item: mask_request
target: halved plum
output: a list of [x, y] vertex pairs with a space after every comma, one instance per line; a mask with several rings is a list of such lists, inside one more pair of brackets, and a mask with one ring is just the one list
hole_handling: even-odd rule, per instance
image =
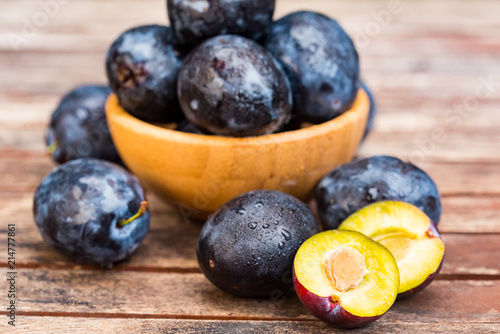
[[430, 218], [422, 211], [412, 204], [396, 201], [384, 201], [369, 205], [351, 215], [339, 226], [339, 230], [350, 230], [360, 232], [385, 246], [390, 250], [397, 262], [400, 274], [399, 298], [408, 296], [420, 291], [430, 284], [440, 271], [445, 253], [445, 247], [439, 233]]
[[299, 249], [294, 260], [293, 277], [296, 291], [301, 301], [316, 317], [325, 322], [339, 328], [353, 328], [360, 327], [376, 320], [386, 312], [394, 302], [398, 293], [399, 283], [399, 274], [396, 262], [392, 254], [383, 246], [358, 232], [348, 231], [329, 230], [315, 235], [305, 241]]

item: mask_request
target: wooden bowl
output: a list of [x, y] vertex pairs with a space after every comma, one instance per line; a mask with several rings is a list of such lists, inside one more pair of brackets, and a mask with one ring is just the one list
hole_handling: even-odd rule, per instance
[[288, 193], [306, 202], [310, 200], [315, 186], [320, 179], [333, 168], [352, 160], [363, 135], [369, 111], [369, 101], [365, 92], [360, 90], [353, 107], [342, 115], [328, 122], [293, 131], [255, 137], [235, 138], [184, 133], [144, 122], [132, 116], [121, 107], [115, 94], [110, 96], [106, 105], [107, 118], [113, 140], [124, 162], [143, 184], [161, 198], [176, 205], [186, 217], [203, 219], [229, 200], [240, 194], [257, 189], [273, 189]]

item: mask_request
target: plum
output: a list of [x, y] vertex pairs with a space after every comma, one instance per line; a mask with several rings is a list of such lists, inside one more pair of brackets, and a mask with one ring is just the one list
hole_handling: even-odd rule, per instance
[[194, 47], [211, 37], [226, 34], [232, 34], [244, 36], [256, 40], [260, 39], [266, 32], [271, 24], [275, 8], [275, 0], [241, 0], [237, 1], [221, 0], [167, 0], [168, 15], [176, 36], [179, 43], [188, 47]]
[[145, 236], [149, 228], [150, 216], [142, 189], [136, 177], [117, 165], [102, 160], [92, 159], [76, 159], [61, 165], [44, 178], [36, 190], [34, 198], [33, 211], [36, 224], [44, 240], [66, 256], [87, 264], [96, 264], [109, 269], [114, 263], [128, 258], [137, 248]]
[[312, 314], [324, 322], [339, 328], [354, 328], [363, 326], [374, 321], [383, 315], [393, 304], [397, 296], [400, 278], [396, 262], [392, 254], [382, 245], [358, 232], [330, 230], [314, 235], [302, 244], [295, 257], [293, 267], [293, 273], [295, 289], [299, 298]]
[[391, 201], [382, 201], [365, 207], [351, 215], [339, 226], [339, 230], [350, 230], [360, 232], [380, 243], [390, 250], [397, 262], [400, 274], [400, 284], [398, 294], [398, 298], [406, 297], [422, 290], [430, 284], [440, 271], [444, 258], [445, 246], [435, 226], [426, 214], [415, 206], [405, 202]]
[[333, 170], [318, 183], [315, 190], [315, 196], [318, 214], [323, 227], [327, 229], [337, 228], [343, 220], [356, 211], [369, 204], [385, 200], [405, 201], [418, 207], [426, 213], [436, 225], [439, 221], [441, 213], [440, 195], [434, 182], [425, 172], [412, 164], [404, 162], [397, 158], [386, 156], [374, 156], [345, 164]]
[[121, 160], [115, 147], [110, 134], [105, 114], [105, 103], [110, 93], [110, 89], [106, 86], [96, 85], [84, 85], [73, 89], [62, 98], [57, 108], [52, 114], [48, 129], [45, 137], [45, 141], [49, 152], [54, 161], [60, 164], [72, 160], [82, 158], [93, 158], [102, 159], [121, 164]]
[[360, 72], [358, 54], [351, 39], [336, 21], [326, 16], [314, 12], [300, 11], [288, 15], [273, 23], [264, 43], [265, 47], [282, 63], [291, 83], [294, 97], [294, 104], [293, 113], [302, 117], [305, 121], [313, 123], [322, 123], [337, 117], [349, 109], [356, 99], [359, 86], [359, 76]]
[[205, 135], [208, 133], [207, 132], [200, 129], [193, 124], [193, 123], [186, 120], [182, 120], [184, 121], [179, 122], [176, 127], [175, 130], [187, 133], [197, 134], [201, 134]]
[[287, 122], [292, 106], [292, 96], [289, 82], [280, 65], [263, 47], [248, 39], [238, 36], [228, 35], [214, 37], [208, 40], [192, 51], [187, 57], [179, 73], [178, 92], [181, 106], [187, 118], [198, 127], [213, 134], [232, 136], [250, 136], [268, 134], [276, 131]]
[[232, 294], [245, 297], [263, 297], [272, 298], [277, 295], [282, 296], [293, 288], [292, 277], [292, 269], [293, 259], [297, 250], [304, 241], [319, 231], [317, 223], [309, 207], [294, 197], [277, 191], [269, 190], [256, 190], [239, 196], [225, 204], [209, 217], [200, 234], [197, 249], [198, 262], [204, 274], [215, 286]]
[[122, 107], [132, 115], [144, 121], [161, 123], [176, 122], [184, 118], [178, 102], [177, 93], [177, 75], [182, 63], [183, 55], [174, 45], [174, 36], [172, 31], [169, 27], [157, 25], [144, 25], [127, 30], [114, 41], [108, 51], [106, 58], [106, 71], [110, 86], [116, 95]]

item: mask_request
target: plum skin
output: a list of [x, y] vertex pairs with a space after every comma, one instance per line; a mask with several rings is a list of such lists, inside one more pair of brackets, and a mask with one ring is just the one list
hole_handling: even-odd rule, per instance
[[264, 46], [281, 62], [291, 83], [293, 92], [294, 106], [292, 113], [301, 117], [307, 122], [314, 123], [320, 123], [328, 121], [342, 114], [352, 106], [357, 96], [359, 85], [360, 66], [357, 52], [351, 39], [336, 21], [322, 14], [306, 11], [298, 11], [290, 14], [274, 22], [265, 40]]
[[[403, 299], [413, 295], [423, 290], [430, 285], [439, 273], [442, 268], [442, 267], [444, 260], [445, 254], [443, 254], [443, 257], [436, 271], [428, 276], [425, 281], [421, 283], [421, 284], [414, 288], [398, 294], [397, 299]], [[440, 234], [437, 229], [435, 225], [431, 220], [430, 223], [430, 227], [429, 229], [433, 236], [442, 239]]]
[[187, 119], [202, 130], [215, 134], [239, 137], [269, 134], [276, 131], [287, 122], [291, 111], [293, 102], [290, 84], [281, 66], [268, 51], [253, 41], [240, 36], [232, 35], [224, 35], [209, 39], [189, 53], [180, 69], [178, 83], [178, 94], [181, 107]]
[[48, 147], [53, 146], [53, 151], [49, 152], [54, 161], [61, 164], [71, 160], [82, 158], [95, 158], [102, 159], [117, 163], [122, 164], [121, 160], [112, 140], [105, 114], [105, 103], [111, 91], [108, 86], [94, 85], [83, 85], [72, 90], [63, 97], [55, 111], [53, 112], [45, 138], [45, 142]]
[[403, 201], [414, 205], [426, 213], [433, 222], [438, 223], [441, 215], [441, 204], [439, 192], [434, 182], [424, 171], [413, 165], [389, 156], [375, 156], [354, 161], [335, 168], [318, 183], [315, 190], [315, 196], [318, 213], [321, 223], [325, 229], [335, 229], [350, 215], [356, 211], [372, 203], [387, 200]]
[[259, 40], [266, 32], [271, 24], [275, 8], [275, 0], [246, 0], [234, 1], [212, 0], [199, 1], [185, 0], [167, 0], [168, 15], [177, 39], [180, 44], [186, 47], [193, 47], [201, 43], [207, 39], [218, 35], [229, 34], [239, 35], [256, 40]]
[[77, 159], [61, 165], [44, 178], [36, 190], [33, 203], [33, 212], [36, 224], [44, 240], [63, 254], [84, 264], [100, 265], [105, 268], [110, 268], [113, 264], [129, 257], [138, 247], [148, 231], [150, 219], [149, 211], [125, 226], [118, 227], [117, 223], [133, 216], [138, 210], [141, 202], [145, 200], [144, 193], [137, 179], [120, 166], [105, 161], [94, 159]]
[[293, 272], [293, 280], [296, 293], [301, 301], [314, 316], [326, 323], [338, 328], [342, 328], [346, 329], [362, 327], [380, 318], [384, 314], [370, 317], [362, 317], [354, 315], [345, 310], [339, 303], [332, 303], [329, 297], [320, 297], [309, 291], [298, 281], [294, 267]]
[[179, 105], [177, 95], [177, 76], [183, 60], [184, 54], [176, 49], [173, 31], [169, 27], [158, 25], [144, 25], [127, 30], [114, 41], [107, 52], [105, 64], [106, 72], [110, 87], [117, 96], [120, 104], [125, 110], [135, 117], [144, 121], [162, 123], [181, 121], [184, 117]]
[[194, 134], [207, 135], [208, 133], [200, 129], [193, 124], [193, 123], [186, 120], [185, 120], [178, 123], [175, 129], [177, 131]]
[[265, 190], [257, 190], [238, 196], [221, 207], [208, 219], [200, 233], [197, 248], [198, 263], [206, 278], [217, 287], [227, 292], [240, 297], [271, 298], [277, 294], [285, 294], [293, 288], [292, 277], [292, 267], [295, 254], [304, 241], [319, 231], [319, 227], [309, 207], [292, 196], [277, 191]]

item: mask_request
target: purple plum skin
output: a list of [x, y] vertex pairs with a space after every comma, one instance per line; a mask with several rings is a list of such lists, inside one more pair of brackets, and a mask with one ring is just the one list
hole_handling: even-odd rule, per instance
[[117, 165], [102, 160], [92, 159], [79, 159], [62, 164], [45, 177], [36, 190], [34, 198], [33, 211], [36, 224], [44, 240], [65, 255], [82, 263], [96, 265], [108, 268], [117, 262], [126, 259], [136, 250], [148, 231], [150, 220], [150, 215], [148, 210], [143, 215], [122, 227], [118, 227], [117, 223], [131, 217], [137, 213], [141, 202], [145, 200], [144, 193], [136, 177]]
[[191, 122], [185, 120], [178, 123], [176, 128], [175, 130], [177, 131], [194, 134], [206, 135], [208, 134], [207, 132], [200, 129]]
[[290, 195], [271, 190], [255, 190], [239, 196], [225, 204], [209, 217], [200, 234], [197, 247], [198, 262], [202, 271], [208, 280], [217, 287], [234, 295], [242, 297], [263, 298], [273, 298], [273, 295], [286, 294], [293, 288], [292, 277], [293, 260], [298, 249], [306, 239], [319, 232], [319, 227], [312, 212], [308, 206]]
[[358, 94], [360, 66], [357, 52], [351, 39], [336, 21], [319, 13], [304, 11], [300, 11], [288, 15], [273, 23], [264, 43], [265, 47], [283, 64], [284, 69], [290, 80], [292, 87], [294, 99], [293, 114], [300, 116], [304, 121], [312, 123], [320, 123], [328, 121], [342, 114], [352, 106]]
[[180, 121], [184, 118], [178, 102], [177, 93], [177, 80], [178, 72], [182, 64], [183, 54], [175, 46], [173, 31], [169, 27], [158, 25], [144, 25], [127, 30], [114, 41], [108, 51], [106, 58], [106, 71], [110, 87], [117, 96], [120, 104], [124, 109], [137, 118], [147, 122], [167, 123]]
[[352, 314], [343, 309], [340, 303], [332, 302], [329, 297], [320, 297], [309, 291], [299, 282], [296, 276], [295, 270], [293, 270], [293, 280], [296, 293], [301, 301], [313, 315], [324, 322], [337, 328], [351, 329], [365, 326], [381, 317], [382, 315], [370, 317], [361, 317]]
[[54, 145], [55, 149], [51, 154], [54, 161], [60, 164], [72, 160], [83, 158], [94, 158], [101, 159], [121, 164], [121, 160], [115, 147], [110, 134], [105, 114], [105, 104], [111, 90], [105, 86], [93, 85], [86, 85], [75, 88], [63, 97], [55, 111], [53, 112], [45, 138], [46, 146]]
[[250, 40], [240, 36], [230, 35], [224, 35], [209, 39], [188, 54], [179, 73], [178, 88], [178, 95], [182, 109], [188, 120], [201, 129], [213, 134], [238, 137], [262, 135], [277, 131], [288, 121], [292, 105], [292, 98], [290, 84], [281, 67], [274, 57], [261, 46]]
[[167, 0], [168, 15], [177, 39], [180, 44], [190, 48], [199, 45], [207, 39], [218, 35], [233, 34], [243, 36], [254, 40], [258, 40], [264, 36], [271, 24], [275, 8], [275, 0], [241, 0], [237, 1], [219, 0], [194, 1], [190, 0]]
[[406, 163], [394, 157], [384, 156], [376, 156], [358, 160], [339, 166], [326, 175], [317, 185], [315, 191], [315, 198], [319, 217], [324, 229], [335, 229], [351, 214], [372, 203], [387, 200], [405, 201], [416, 206], [427, 214], [431, 220], [437, 224], [441, 215], [441, 204], [440, 195], [436, 185], [430, 177], [423, 171], [410, 163]]

